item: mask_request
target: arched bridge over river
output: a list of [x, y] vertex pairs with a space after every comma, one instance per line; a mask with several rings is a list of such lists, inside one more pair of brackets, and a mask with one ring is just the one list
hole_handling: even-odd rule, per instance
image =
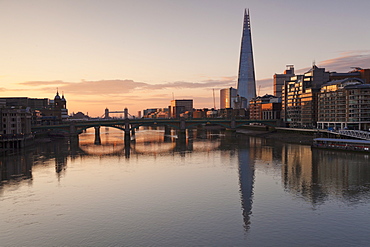
[[223, 119], [219, 118], [211, 119], [131, 119], [127, 118], [125, 119], [105, 119], [97, 120], [75, 121], [67, 121], [58, 125], [49, 125], [33, 126], [31, 130], [35, 132], [46, 131], [55, 131], [62, 132], [72, 137], [76, 137], [85, 130], [89, 128], [95, 128], [95, 137], [96, 143], [100, 143], [100, 127], [111, 127], [119, 129], [125, 132], [125, 140], [130, 140], [130, 136], [134, 134], [136, 129], [137, 129], [141, 126], [165, 126], [165, 129], [173, 129], [178, 130], [178, 133], [186, 135], [186, 130], [196, 128], [199, 126], [209, 126], [216, 125], [231, 130], [235, 130], [239, 127], [253, 123], [257, 123], [269, 126], [276, 127], [277, 125], [277, 120], [259, 120], [237, 119]]

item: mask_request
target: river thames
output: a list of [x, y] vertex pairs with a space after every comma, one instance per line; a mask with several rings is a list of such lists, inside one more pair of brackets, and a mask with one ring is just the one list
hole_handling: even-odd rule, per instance
[[1, 157], [0, 212], [1, 216], [0, 246], [370, 246], [370, 154], [310, 149], [310, 146], [282, 143], [278, 141], [247, 136], [242, 134], [230, 135], [215, 131], [193, 131], [186, 140], [177, 138], [176, 133], [166, 137], [163, 129], [141, 129], [136, 132], [136, 141], [131, 143], [130, 148], [124, 146], [123, 133], [112, 128], [101, 128], [101, 145], [94, 145], [94, 135], [92, 131], [80, 135], [79, 144], [68, 144], [67, 140], [40, 143], [36, 147], [24, 149], [20, 153]]

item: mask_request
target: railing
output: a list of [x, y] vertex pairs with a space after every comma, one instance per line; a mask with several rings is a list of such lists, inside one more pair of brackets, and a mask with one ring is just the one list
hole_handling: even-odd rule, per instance
[[354, 130], [337, 130], [335, 132], [341, 135], [352, 137], [365, 140], [370, 140], [370, 132], [366, 131]]

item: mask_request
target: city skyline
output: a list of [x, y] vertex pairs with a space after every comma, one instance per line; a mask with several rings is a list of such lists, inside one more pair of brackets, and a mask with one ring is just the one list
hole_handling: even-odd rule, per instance
[[[111, 110], [121, 110], [126, 106], [134, 116], [138, 110], [155, 107], [167, 107], [172, 99], [194, 99], [194, 108], [213, 107], [212, 90], [236, 86], [244, 8], [249, 8], [252, 21], [254, 54], [258, 95], [272, 94], [272, 74], [283, 72], [286, 64], [294, 64], [297, 74], [308, 70], [313, 62], [329, 71], [348, 72], [353, 67], [370, 68], [369, 34], [363, 32], [362, 23], [367, 23], [370, 18], [366, 13], [370, 3], [366, 1], [336, 1], [335, 5], [320, 1], [241, 1], [163, 1], [85, 1], [64, 1], [26, 0], [20, 1], [8, 1], [0, 3], [4, 13], [0, 18], [4, 36], [0, 46], [2, 53], [0, 79], [1, 97], [21, 97], [52, 98], [58, 87], [60, 93], [64, 92], [70, 113], [80, 111], [96, 116], [102, 115], [106, 106]], [[302, 12], [306, 14], [305, 18], [301, 18]]]

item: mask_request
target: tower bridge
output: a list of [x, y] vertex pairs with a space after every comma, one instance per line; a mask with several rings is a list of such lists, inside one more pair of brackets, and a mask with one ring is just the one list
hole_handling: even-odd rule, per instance
[[123, 113], [125, 114], [125, 118], [126, 118], [126, 114], [129, 115], [131, 115], [128, 112], [127, 108], [126, 108], [122, 111], [111, 111], [107, 108], [106, 107], [104, 114], [100, 117], [105, 119], [109, 119], [111, 118], [110, 115], [112, 113]]

